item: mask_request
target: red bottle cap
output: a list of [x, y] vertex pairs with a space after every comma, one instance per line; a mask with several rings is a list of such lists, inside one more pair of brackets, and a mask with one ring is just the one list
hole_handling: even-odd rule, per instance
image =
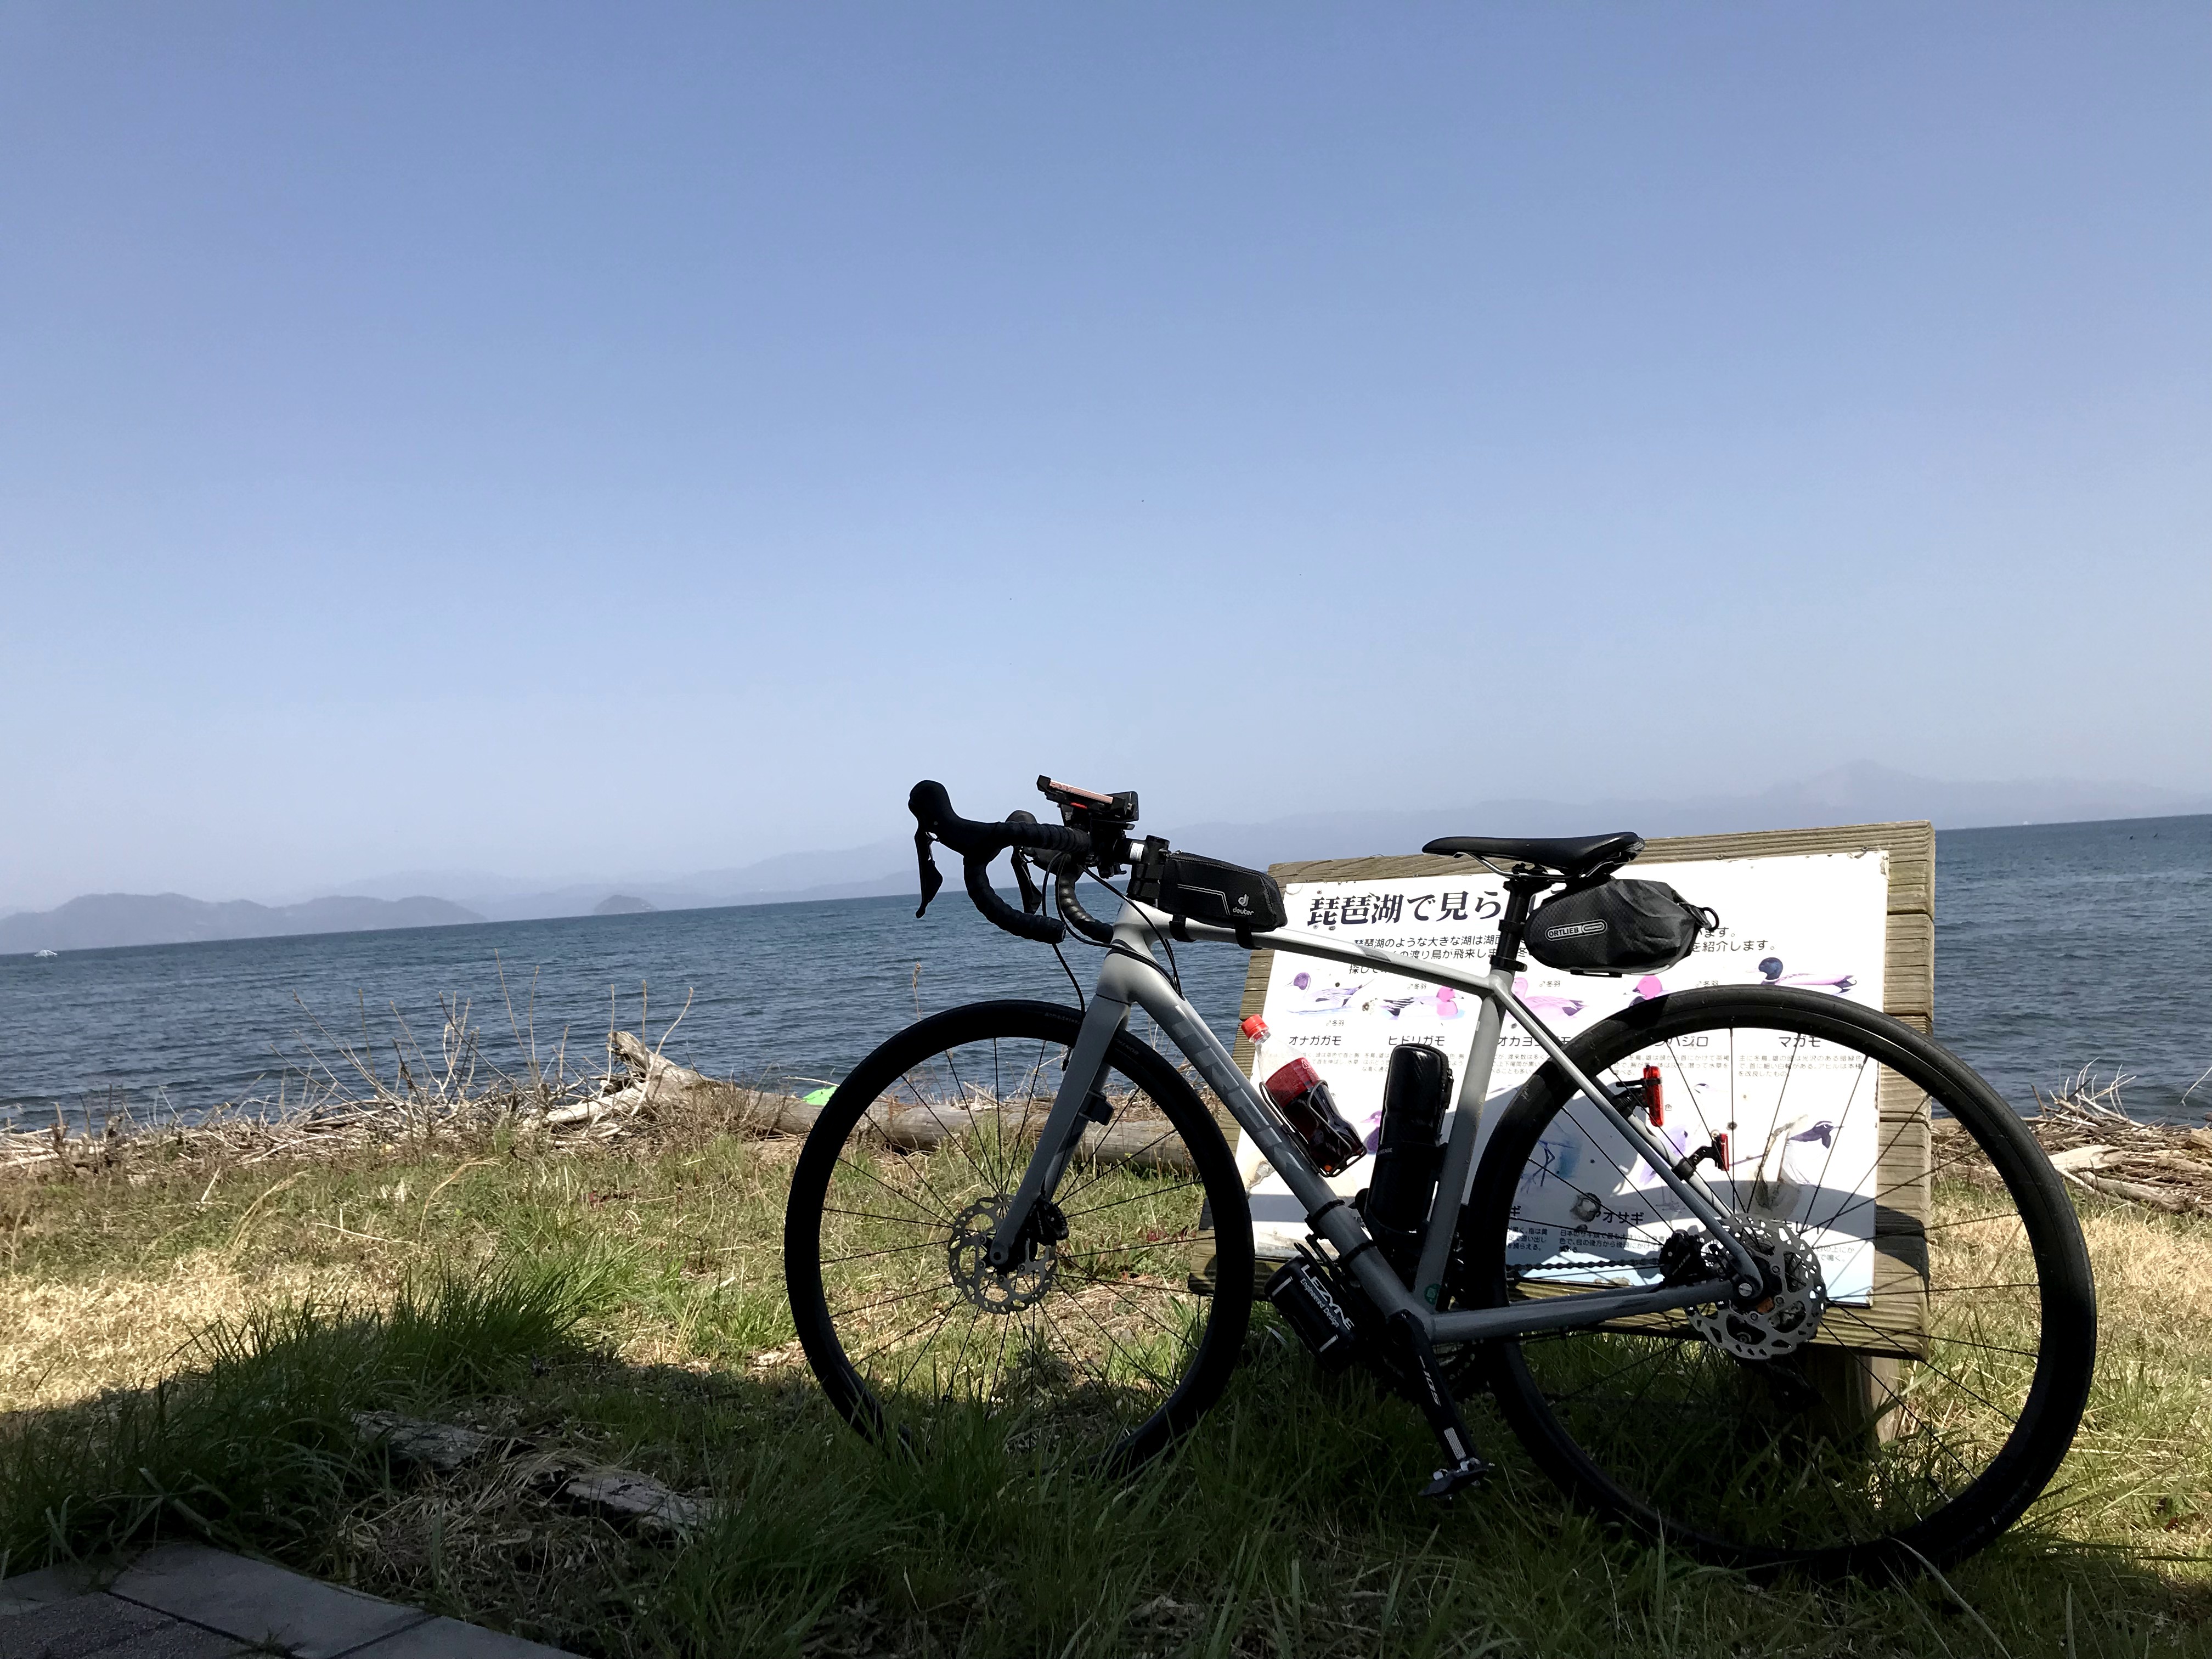
[[1269, 1029], [1263, 1018], [1257, 1014], [1243, 1019], [1239, 1028], [1243, 1036], [1255, 1043], [1264, 1041]]

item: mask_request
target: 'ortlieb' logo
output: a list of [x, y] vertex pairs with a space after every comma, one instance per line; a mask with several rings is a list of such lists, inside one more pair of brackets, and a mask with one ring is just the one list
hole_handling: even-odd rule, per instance
[[1602, 919], [1579, 923], [1559, 926], [1547, 929], [1545, 935], [1547, 939], [1557, 939], [1606, 932], [1607, 923]]

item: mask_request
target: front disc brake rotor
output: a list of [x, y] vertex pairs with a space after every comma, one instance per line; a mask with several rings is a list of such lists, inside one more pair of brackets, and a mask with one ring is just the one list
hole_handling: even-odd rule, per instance
[[1705, 1337], [1740, 1360], [1769, 1360], [1795, 1351], [1813, 1339], [1828, 1302], [1824, 1276], [1807, 1231], [1792, 1224], [1765, 1220], [1743, 1220], [1733, 1226], [1735, 1236], [1764, 1266], [1772, 1292], [1752, 1308], [1724, 1305], [1711, 1312], [1692, 1312], [1689, 1322]]
[[1027, 1231], [1031, 1236], [1027, 1260], [1003, 1270], [992, 1267], [989, 1255], [994, 1233], [1009, 1200], [1000, 1198], [976, 1200], [956, 1218], [948, 1246], [948, 1262], [953, 1283], [973, 1305], [987, 1313], [1012, 1314], [1034, 1305], [1048, 1291], [1056, 1273], [1056, 1243], [1066, 1237], [1066, 1228], [1056, 1206], [1039, 1200]]

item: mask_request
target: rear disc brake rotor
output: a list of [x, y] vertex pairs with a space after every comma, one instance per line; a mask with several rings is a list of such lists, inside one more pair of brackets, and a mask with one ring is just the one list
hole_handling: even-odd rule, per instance
[[1734, 1225], [1735, 1236], [1766, 1268], [1769, 1283], [1778, 1288], [1753, 1308], [1724, 1305], [1711, 1312], [1692, 1312], [1690, 1322], [1704, 1336], [1737, 1359], [1766, 1361], [1792, 1352], [1808, 1343], [1817, 1331], [1828, 1301], [1824, 1276], [1807, 1231], [1792, 1224], [1765, 1220], [1744, 1220]]

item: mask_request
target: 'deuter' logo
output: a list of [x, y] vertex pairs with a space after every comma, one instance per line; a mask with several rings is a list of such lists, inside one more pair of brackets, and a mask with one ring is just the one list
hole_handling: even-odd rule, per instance
[[1558, 926], [1548, 929], [1545, 936], [1549, 939], [1558, 939], [1601, 933], [1607, 930], [1607, 922], [1601, 919], [1577, 923]]

